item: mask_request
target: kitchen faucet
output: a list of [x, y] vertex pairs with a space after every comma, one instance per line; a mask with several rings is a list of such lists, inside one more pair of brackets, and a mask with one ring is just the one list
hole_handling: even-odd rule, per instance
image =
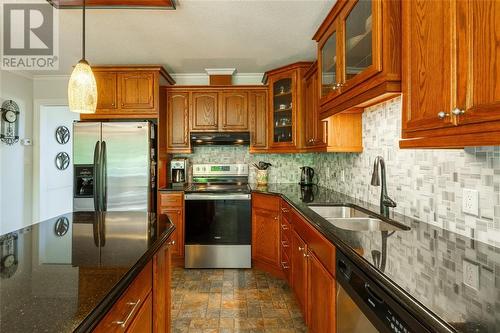
[[380, 186], [379, 166], [380, 164], [382, 182], [381, 186], [380, 205], [380, 214], [386, 217], [389, 217], [389, 207], [396, 207], [396, 202], [389, 197], [387, 193], [386, 175], [385, 166], [385, 162], [382, 156], [376, 156], [374, 163], [374, 167], [371, 180], [371, 185], [376, 186]]

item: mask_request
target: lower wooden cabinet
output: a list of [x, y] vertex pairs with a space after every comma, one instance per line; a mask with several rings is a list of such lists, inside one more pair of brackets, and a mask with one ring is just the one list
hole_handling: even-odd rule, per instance
[[159, 192], [158, 209], [158, 213], [167, 215], [176, 228], [170, 238], [173, 243], [171, 251], [173, 256], [178, 258], [184, 256], [184, 196], [182, 192]]
[[272, 270], [281, 271], [282, 267], [280, 260], [280, 198], [270, 195], [254, 193], [252, 197], [252, 261], [258, 265], [260, 264], [265, 265]]
[[305, 320], [307, 324], [307, 286], [308, 264], [307, 256], [306, 255], [308, 250], [306, 244], [298, 234], [294, 231], [292, 231], [291, 260], [291, 282], [293, 290], [295, 294]]
[[321, 262], [312, 251], [308, 250], [307, 255], [307, 322], [310, 333], [331, 333], [335, 332], [336, 322], [335, 304], [336, 300], [336, 282], [334, 278], [326, 269]]
[[172, 241], [170, 238], [154, 255], [152, 260], [147, 264], [95, 328], [93, 332], [99, 333], [118, 332], [137, 333], [156, 332], [170, 333], [171, 311], [170, 307], [171, 303], [171, 268], [170, 249], [172, 245]]

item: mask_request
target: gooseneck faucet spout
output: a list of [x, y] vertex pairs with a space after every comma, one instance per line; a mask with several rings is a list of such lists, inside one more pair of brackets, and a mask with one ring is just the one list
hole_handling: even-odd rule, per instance
[[[374, 167], [371, 180], [371, 185], [376, 186], [381, 186], [380, 205], [380, 213], [384, 216], [389, 217], [389, 207], [396, 207], [396, 202], [389, 197], [387, 193], [386, 174], [385, 166], [385, 162], [382, 156], [376, 156], [374, 163]], [[381, 175], [379, 177], [379, 167]], [[379, 179], [382, 178], [382, 180]]]

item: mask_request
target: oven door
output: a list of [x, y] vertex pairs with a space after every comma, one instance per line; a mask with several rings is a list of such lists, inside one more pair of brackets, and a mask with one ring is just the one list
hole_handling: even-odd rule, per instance
[[251, 245], [251, 196], [248, 194], [220, 194], [206, 193], [202, 194], [194, 193], [189, 193], [185, 195], [185, 208], [186, 214], [185, 221], [185, 245]]
[[251, 268], [251, 194], [209, 194], [187, 193], [185, 197], [186, 216], [185, 223], [185, 268]]

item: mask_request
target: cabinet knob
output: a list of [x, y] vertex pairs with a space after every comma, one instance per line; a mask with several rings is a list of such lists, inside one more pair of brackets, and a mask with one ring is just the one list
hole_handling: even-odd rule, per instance
[[299, 246], [298, 248], [299, 253], [300, 252], [301, 252], [306, 248]]
[[173, 246], [173, 244], [174, 246], [176, 242], [175, 241], [175, 240], [173, 240], [168, 243], [168, 244]]
[[278, 216], [275, 216], [274, 219], [275, 220], [277, 221], [278, 220]]
[[304, 252], [303, 255], [306, 259], [307, 258], [309, 257], [309, 254]]
[[456, 108], [452, 110], [452, 113], [456, 116], [462, 115], [465, 114], [465, 110], [462, 110], [458, 108]]
[[288, 228], [285, 224], [281, 224], [282, 231], [283, 230], [288, 230]]
[[450, 114], [443, 111], [439, 111], [437, 115], [439, 119], [445, 119], [445, 118], [450, 116]]

